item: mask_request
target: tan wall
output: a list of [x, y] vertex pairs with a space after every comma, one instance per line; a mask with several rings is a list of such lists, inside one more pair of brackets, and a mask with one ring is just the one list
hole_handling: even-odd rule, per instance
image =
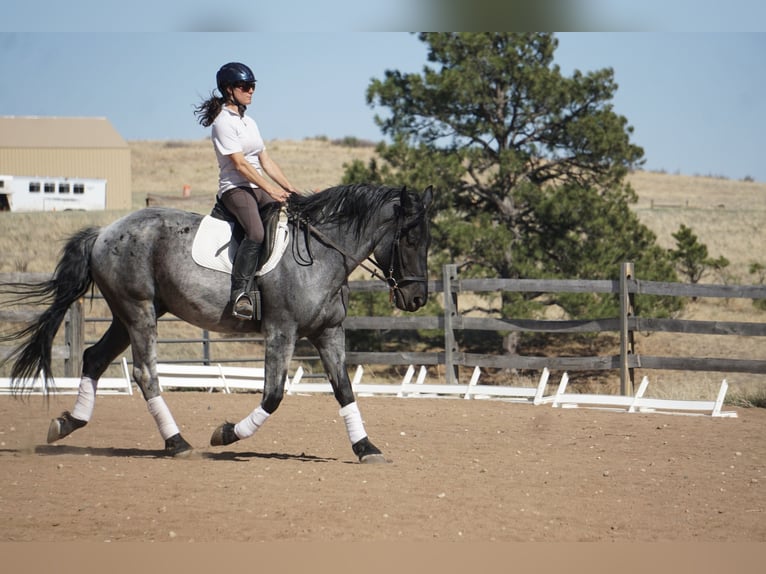
[[6, 175], [29, 176], [97, 178], [107, 180], [106, 203], [106, 210], [128, 210], [132, 208], [131, 164], [130, 148], [82, 149], [42, 148], [0, 148], [0, 173]]

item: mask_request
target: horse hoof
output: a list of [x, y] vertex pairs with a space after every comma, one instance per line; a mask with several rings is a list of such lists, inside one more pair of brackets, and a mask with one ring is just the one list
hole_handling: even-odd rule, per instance
[[67, 436], [77, 429], [85, 426], [88, 422], [73, 418], [69, 412], [65, 411], [60, 417], [51, 420], [47, 435], [47, 443], [50, 444]]
[[226, 446], [240, 440], [234, 430], [235, 424], [228, 422], [222, 424], [214, 430], [210, 440], [210, 446]]
[[62, 434], [62, 422], [60, 418], [56, 418], [51, 420], [48, 431], [47, 436], [47, 443], [51, 444], [62, 438], [67, 435]]
[[165, 454], [177, 458], [181, 458], [188, 457], [194, 449], [179, 433], [165, 440]]
[[363, 464], [387, 464], [389, 461], [381, 454], [371, 454], [364, 456], [360, 457], [359, 461]]
[[366, 437], [365, 437], [352, 445], [353, 452], [356, 454], [360, 462], [366, 464], [384, 463], [388, 462], [384, 457], [381, 451]]

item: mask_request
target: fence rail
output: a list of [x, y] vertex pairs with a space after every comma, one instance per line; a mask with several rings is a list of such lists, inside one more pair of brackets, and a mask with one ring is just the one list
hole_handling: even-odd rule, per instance
[[[444, 315], [439, 317], [413, 317], [405, 320], [398, 318], [348, 317], [346, 328], [383, 329], [444, 329], [444, 353], [347, 353], [349, 360], [353, 362], [404, 364], [444, 365], [448, 382], [457, 382], [457, 366], [506, 369], [597, 370], [620, 370], [621, 394], [630, 394], [634, 385], [633, 370], [637, 368], [695, 371], [734, 372], [766, 374], [766, 361], [746, 359], [646, 356], [635, 352], [634, 332], [667, 332], [712, 335], [766, 336], [766, 324], [754, 322], [696, 321], [640, 317], [634, 315], [635, 295], [659, 295], [663, 296], [762, 299], [766, 298], [766, 286], [707, 285], [644, 281], [636, 279], [632, 263], [624, 263], [619, 280], [461, 279], [454, 264], [445, 266], [442, 281], [429, 284], [431, 291], [444, 293]], [[613, 294], [620, 298], [620, 316], [608, 318], [568, 320], [542, 320], [507, 318], [483, 318], [463, 316], [459, 311], [459, 293], [505, 292], [525, 293], [590, 293]], [[615, 332], [620, 333], [620, 350], [618, 355], [577, 357], [538, 357], [511, 355], [464, 353], [457, 348], [456, 332], [470, 331], [561, 333], [582, 333]]]
[[[443, 366], [447, 383], [458, 383], [460, 367], [478, 367], [502, 369], [601, 370], [620, 370], [621, 394], [631, 394], [633, 390], [633, 370], [637, 368], [694, 371], [733, 372], [766, 374], [766, 360], [747, 359], [649, 356], [635, 352], [634, 332], [664, 332], [703, 335], [737, 335], [749, 337], [766, 336], [766, 322], [698, 321], [634, 316], [634, 299], [636, 295], [657, 295], [679, 297], [696, 297], [766, 299], [766, 286], [706, 285], [643, 281], [636, 278], [632, 264], [624, 263], [619, 280], [472, 279], [459, 277], [456, 265], [445, 265], [441, 281], [429, 280], [429, 292], [443, 295], [443, 314], [436, 316], [348, 317], [344, 324], [346, 330], [437, 330], [443, 332], [444, 349], [428, 352], [347, 352], [348, 364], [407, 365]], [[547, 293], [590, 293], [613, 294], [620, 299], [620, 312], [618, 317], [569, 320], [541, 320], [504, 317], [474, 317], [461, 315], [459, 303], [460, 295], [492, 292]], [[575, 333], [617, 332], [620, 336], [619, 354], [613, 355], [566, 357], [544, 357], [462, 352], [457, 345], [460, 331], [499, 332]], [[78, 376], [83, 348], [92, 342], [84, 337], [86, 323], [108, 321], [102, 317], [89, 317], [81, 301], [72, 307], [66, 318], [64, 344], [53, 346], [53, 358], [64, 361], [65, 376]], [[210, 357], [210, 345], [237, 342], [261, 342], [261, 337], [212, 337], [204, 330], [199, 337], [168, 337], [157, 340], [161, 344], [201, 344], [201, 358], [185, 362], [214, 363], [262, 361], [262, 357]], [[26, 322], [36, 317], [36, 310], [0, 311], [0, 322]], [[385, 291], [388, 286], [376, 281], [350, 281], [351, 293]], [[11, 282], [48, 279], [48, 274], [0, 274], [0, 281]], [[295, 361], [315, 361], [317, 357], [296, 352]], [[0, 359], [8, 356], [10, 348], [0, 346]]]

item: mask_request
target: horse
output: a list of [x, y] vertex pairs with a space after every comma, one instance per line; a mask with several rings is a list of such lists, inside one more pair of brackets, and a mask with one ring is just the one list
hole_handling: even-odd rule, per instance
[[68, 237], [51, 279], [37, 283], [7, 283], [0, 286], [0, 292], [15, 295], [14, 302], [32, 302], [49, 305], [35, 321], [3, 339], [21, 342], [5, 361], [14, 360], [10, 374], [15, 391], [24, 391], [37, 376], [55, 391], [51, 365], [52, 342], [70, 305], [96, 285], [109, 306], [113, 319], [101, 338], [83, 352], [81, 378], [74, 408], [51, 420], [46, 441], [52, 444], [87, 424], [94, 410], [98, 381], [111, 363], [130, 346], [133, 360], [132, 376], [142, 394], [164, 442], [164, 454], [173, 457], [185, 457], [194, 449], [182, 436], [160, 391], [157, 372], [157, 320], [168, 312], [195, 326], [215, 332], [263, 334], [265, 346], [264, 387], [261, 403], [239, 423], [223, 422], [211, 435], [210, 446], [224, 446], [252, 436], [281, 405], [287, 372], [296, 342], [305, 337], [316, 347], [343, 417], [353, 452], [361, 463], [386, 462], [381, 451], [368, 439], [347, 371], [343, 322], [346, 316], [349, 296], [348, 277], [354, 269], [368, 261], [375, 264], [374, 274], [388, 283], [393, 304], [403, 311], [413, 312], [425, 305], [428, 299], [427, 254], [430, 241], [429, 211], [434, 193], [430, 186], [421, 193], [401, 187], [352, 184], [335, 186], [310, 195], [292, 194], [284, 206], [291, 244], [274, 268], [257, 279], [263, 305], [260, 320], [242, 320], [232, 316], [229, 274], [200, 266], [191, 259], [192, 244], [203, 215], [166, 207], [149, 207], [135, 211], [102, 228], [87, 227]]

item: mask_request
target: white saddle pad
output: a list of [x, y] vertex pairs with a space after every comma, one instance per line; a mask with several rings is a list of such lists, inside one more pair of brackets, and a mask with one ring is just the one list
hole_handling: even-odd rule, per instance
[[[230, 246], [232, 242], [232, 224], [223, 220], [209, 216], [204, 216], [193, 241], [192, 250], [192, 258], [199, 265], [211, 269], [231, 274], [233, 262], [230, 252]], [[279, 215], [279, 220], [272, 252], [256, 274], [256, 276], [262, 276], [274, 269], [284, 253], [289, 243], [289, 232], [286, 215], [283, 210]]]

